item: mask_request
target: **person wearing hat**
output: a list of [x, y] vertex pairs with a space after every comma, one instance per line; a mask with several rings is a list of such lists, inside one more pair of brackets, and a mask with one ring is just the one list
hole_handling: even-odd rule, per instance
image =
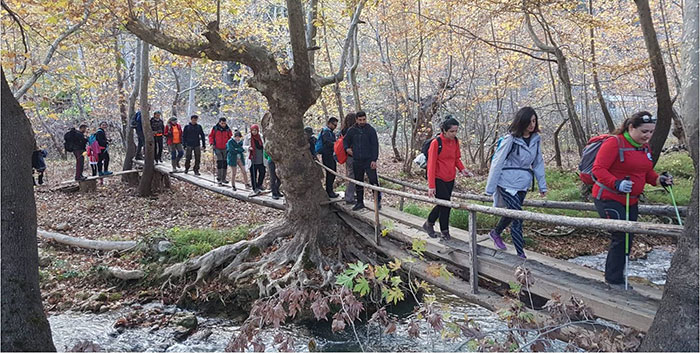
[[156, 163], [162, 163], [163, 142], [164, 128], [164, 123], [162, 119], [162, 113], [159, 111], [155, 111], [153, 116], [150, 120], [151, 127], [154, 137], [154, 145], [155, 149], [154, 158]]
[[209, 135], [209, 142], [213, 149], [217, 165], [217, 172], [216, 177], [219, 185], [227, 184], [229, 180], [226, 180], [227, 168], [227, 143], [233, 134], [231, 130], [227, 125], [226, 118], [222, 117], [212, 129]]
[[168, 123], [164, 129], [164, 134], [167, 139], [167, 143], [171, 157], [172, 169], [177, 172], [180, 167], [179, 163], [184, 154], [184, 150], [182, 145], [183, 137], [182, 129], [179, 123], [177, 123], [177, 117], [171, 117]]
[[242, 145], [242, 135], [240, 131], [236, 130], [231, 138], [227, 143], [226, 147], [227, 155], [227, 164], [231, 167], [232, 173], [232, 178], [231, 180], [232, 188], [235, 192], [236, 188], [235, 181], [236, 181], [237, 167], [241, 169], [242, 175], [245, 183], [247, 186], [248, 182], [247, 175], [244, 168], [244, 153], [245, 151]]

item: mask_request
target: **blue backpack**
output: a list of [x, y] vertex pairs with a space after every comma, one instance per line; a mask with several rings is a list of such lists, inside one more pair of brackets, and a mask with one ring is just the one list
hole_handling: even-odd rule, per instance
[[318, 154], [322, 152], [323, 148], [323, 142], [322, 135], [325, 128], [326, 130], [329, 129], [325, 127], [323, 128], [322, 128], [319, 134], [315, 143], [315, 152]]

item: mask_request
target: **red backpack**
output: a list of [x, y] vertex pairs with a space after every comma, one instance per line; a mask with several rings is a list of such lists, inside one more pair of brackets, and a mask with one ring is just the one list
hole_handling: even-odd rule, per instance
[[602, 134], [591, 138], [587, 143], [582, 153], [579, 168], [579, 178], [584, 184], [591, 185], [595, 184], [596, 181], [592, 173], [592, 168], [598, 152], [603, 142], [610, 138], [615, 138], [618, 143], [619, 158], [621, 163], [624, 163], [624, 151], [642, 150], [648, 153], [650, 147], [646, 144], [639, 148], [622, 148], [623, 145], [621, 140], [618, 135]]
[[346, 162], [347, 158], [347, 153], [345, 150], [343, 140], [344, 142], [344, 137], [342, 134], [336, 141], [334, 144], [334, 151], [336, 155], [338, 163], [340, 164], [344, 164]]

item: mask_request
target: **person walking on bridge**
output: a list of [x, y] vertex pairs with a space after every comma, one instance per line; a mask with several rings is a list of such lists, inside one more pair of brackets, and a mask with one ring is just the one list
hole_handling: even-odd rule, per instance
[[232, 172], [231, 176], [232, 178], [231, 180], [232, 188], [235, 192], [236, 188], [236, 180], [237, 168], [240, 167], [241, 172], [246, 186], [248, 184], [247, 179], [247, 175], [243, 166], [244, 164], [244, 154], [245, 150], [242, 145], [242, 136], [241, 131], [235, 130], [232, 137], [227, 143], [226, 149], [227, 151], [227, 165], [231, 167]]
[[[327, 125], [321, 129], [320, 138], [321, 149], [320, 152], [322, 159], [322, 164], [335, 172], [337, 166], [334, 154], [334, 146], [336, 139], [334, 131], [336, 129], [338, 122], [338, 118], [332, 117], [327, 120]], [[326, 170], [325, 185], [326, 192], [329, 198], [335, 198], [339, 196], [334, 190], [335, 175]]]
[[[492, 161], [487, 181], [486, 194], [494, 197], [494, 207], [505, 207], [514, 210], [522, 210], [522, 205], [527, 192], [531, 185], [534, 192], [534, 180], [537, 179], [541, 197], [546, 196], [547, 190], [544, 162], [540, 146], [540, 139], [538, 121], [538, 117], [534, 109], [530, 107], [523, 107], [516, 114], [510, 126], [510, 133], [502, 138], [497, 148]], [[495, 228], [490, 231], [490, 236], [498, 249], [505, 250], [506, 246], [500, 236], [504, 229], [510, 225], [511, 231], [511, 237], [517, 253], [522, 259], [526, 258], [523, 248], [524, 242], [522, 231], [523, 220], [503, 216]]]
[[[459, 122], [452, 117], [448, 117], [441, 125], [441, 134], [437, 137], [433, 139], [428, 150], [428, 161], [427, 165], [428, 183], [428, 196], [432, 198], [435, 197], [442, 200], [450, 200], [455, 181], [456, 170], [466, 177], [471, 176], [461, 161], [461, 153], [458, 139], [456, 138]], [[427, 232], [430, 237], [435, 238], [438, 236], [434, 230], [434, 224], [439, 218], [441, 235], [442, 239], [449, 240], [451, 237], [449, 233], [449, 220], [451, 209], [450, 207], [435, 205], [422, 228]]]
[[266, 170], [265, 166], [268, 162], [264, 157], [264, 137], [260, 132], [260, 128], [258, 124], [253, 124], [250, 128], [250, 132], [245, 136], [243, 144], [244, 149], [247, 151], [248, 155], [246, 162], [246, 166], [249, 168], [253, 193], [257, 195], [262, 192]]
[[[673, 184], [673, 177], [665, 173], [660, 176], [654, 171], [651, 151], [648, 144], [654, 132], [656, 125], [656, 118], [646, 111], [641, 111], [624, 120], [621, 126], [613, 133], [613, 137], [606, 140], [602, 143], [593, 164], [592, 173], [595, 183], [592, 191], [596, 208], [601, 218], [623, 220], [628, 216], [630, 221], [636, 221], [638, 216], [638, 197], [644, 190], [645, 184], [668, 186]], [[624, 280], [626, 245], [626, 237], [624, 232], [611, 232], [611, 241], [607, 257], [605, 269], [605, 280], [611, 287], [624, 288]], [[628, 233], [629, 238], [628, 249], [632, 246], [633, 234]]]
[[[363, 183], [365, 174], [367, 174], [370, 184], [379, 186], [377, 172], [377, 162], [379, 151], [378, 139], [376, 131], [367, 121], [367, 117], [365, 111], [358, 111], [356, 114], [356, 123], [349, 130], [345, 136], [343, 143], [348, 155], [353, 157], [353, 171], [355, 180]], [[365, 207], [363, 200], [364, 198], [364, 188], [360, 185], [356, 185], [356, 203], [352, 209], [356, 211]], [[381, 209], [381, 193], [377, 193], [378, 197], [377, 204]]]
[[[351, 127], [355, 124], [356, 120], [356, 113], [348, 113], [343, 121], [342, 128], [340, 134], [344, 139], [348, 132]], [[356, 189], [354, 184], [348, 181], [346, 184], [345, 196], [344, 197], [346, 204], [355, 204], [355, 199]], [[345, 164], [346, 176], [351, 179], [354, 179], [353, 162], [353, 156], [347, 155]]]
[[[199, 170], [200, 169], [201, 155], [202, 151], [206, 149], [206, 144], [205, 135], [203, 131], [202, 126], [198, 124], [198, 115], [192, 115], [190, 118], [191, 121], [183, 128], [183, 143], [185, 147], [185, 174], [187, 174], [190, 168], [192, 156], [194, 152], [194, 162], [193, 171], [195, 175], [200, 175]], [[200, 140], [201, 142], [201, 148], [200, 145]]]
[[227, 124], [227, 119], [222, 117], [212, 129], [209, 135], [209, 142], [213, 149], [216, 159], [217, 174], [216, 177], [219, 185], [227, 184], [229, 180], [226, 180], [227, 168], [227, 153], [226, 149], [227, 143], [233, 134], [231, 129]]
[[163, 143], [164, 127], [164, 123], [162, 119], [162, 113], [159, 111], [155, 111], [153, 116], [150, 120], [151, 128], [153, 133], [154, 139], [154, 149], [155, 147], [154, 159], [156, 163], [162, 163]]
[[180, 167], [179, 163], [184, 154], [184, 150], [182, 146], [183, 138], [183, 133], [181, 125], [177, 121], [177, 117], [171, 117], [168, 123], [164, 129], [164, 134], [167, 139], [167, 143], [171, 157], [171, 162], [173, 171], [177, 171]]

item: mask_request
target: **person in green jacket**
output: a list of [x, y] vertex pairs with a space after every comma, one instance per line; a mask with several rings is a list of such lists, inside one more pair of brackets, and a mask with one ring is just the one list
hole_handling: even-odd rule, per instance
[[236, 181], [236, 174], [237, 166], [241, 168], [242, 173], [244, 181], [246, 185], [248, 184], [247, 175], [244, 168], [244, 149], [242, 145], [242, 135], [237, 129], [229, 140], [226, 145], [227, 158], [227, 162], [228, 166], [231, 166], [232, 176], [231, 182], [233, 190], [236, 190], [235, 179]]

